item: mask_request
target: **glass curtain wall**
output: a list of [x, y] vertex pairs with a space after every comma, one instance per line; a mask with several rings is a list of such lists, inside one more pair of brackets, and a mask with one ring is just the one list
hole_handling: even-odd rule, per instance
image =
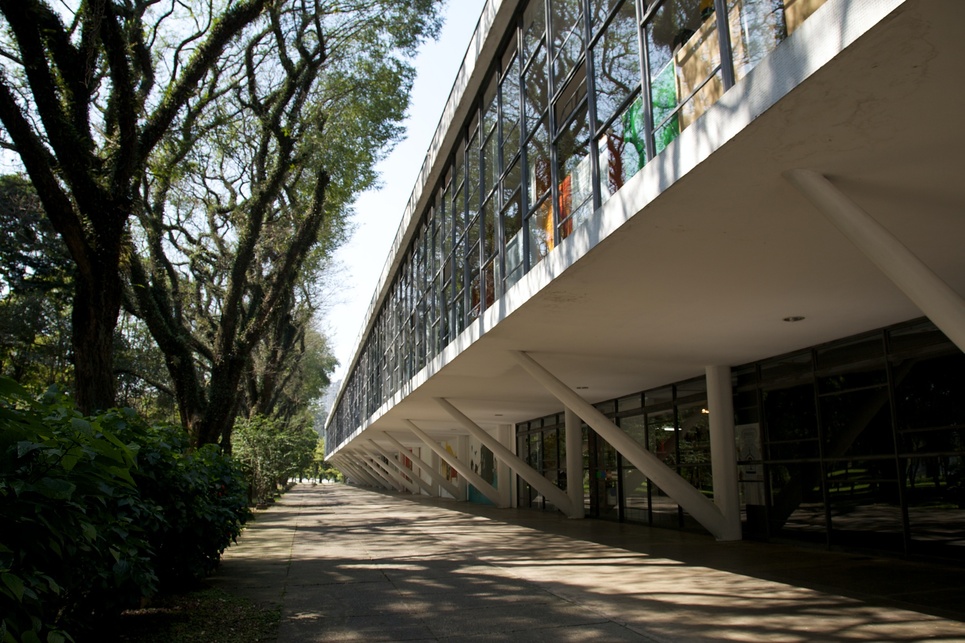
[[[565, 433], [562, 414], [557, 414], [518, 425], [517, 430], [517, 455], [533, 468], [562, 489], [566, 490], [568, 482], [566, 466]], [[519, 507], [556, 510], [556, 506], [549, 502], [533, 488], [521, 478], [518, 478], [517, 502]]]
[[[710, 459], [709, 427], [705, 381], [701, 378], [594, 405], [603, 413], [671, 468], [712, 499], [713, 493]], [[681, 508], [592, 429], [583, 424], [583, 478], [585, 513], [593, 518], [637, 522], [666, 527], [699, 527]], [[563, 415], [553, 415], [518, 425], [518, 436], [547, 435], [545, 426], [559, 432], [558, 441], [564, 441]], [[561, 452], [559, 464], [553, 471], [560, 479], [569, 480], [565, 467], [565, 453]], [[521, 436], [517, 443], [520, 448], [535, 448], [532, 441], [526, 442]], [[522, 504], [526, 495], [520, 491], [520, 506], [544, 507], [539, 504]], [[520, 479], [520, 490], [526, 484]]]
[[735, 373], [739, 456], [748, 532], [753, 535], [811, 540], [826, 545], [856, 546], [961, 559], [965, 558], [965, 356], [928, 321], [918, 321], [844, 340], [744, 367]]
[[[919, 320], [733, 369], [736, 444], [744, 532], [749, 537], [809, 541], [828, 546], [858, 547], [965, 560], [965, 355], [927, 320]], [[596, 404], [598, 409], [708, 498], [713, 498], [709, 427], [705, 379], [699, 378]], [[583, 480], [587, 516], [669, 527], [698, 527], [675, 502], [583, 424]], [[519, 425], [519, 435], [533, 436], [562, 421], [556, 415]], [[566, 460], [561, 454], [559, 467], [546, 475], [562, 479]], [[545, 449], [545, 441], [530, 441], [530, 448]]]
[[528, 272], [576, 230], [650, 160], [655, 157], [808, 16], [799, 7], [807, 4], [809, 11], [820, 2], [795, 3], [790, 0], [531, 0], [523, 2], [494, 59], [465, 121], [454, 125], [459, 132], [436, 185], [426, 187], [431, 195], [346, 384], [329, 430], [328, 443], [336, 446]]

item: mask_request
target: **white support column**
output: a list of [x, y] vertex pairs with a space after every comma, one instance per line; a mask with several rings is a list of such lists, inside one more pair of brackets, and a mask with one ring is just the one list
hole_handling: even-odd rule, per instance
[[405, 490], [404, 486], [396, 480], [393, 479], [383, 467], [378, 466], [374, 458], [365, 450], [361, 448], [355, 449], [360, 453], [363, 464], [375, 475], [384, 481], [384, 487], [389, 490], [400, 491]]
[[436, 402], [464, 427], [467, 431], [481, 443], [491, 450], [496, 458], [505, 462], [511, 469], [542, 494], [550, 502], [566, 515], [570, 516], [573, 510], [569, 497], [552, 482], [534, 469], [491, 436], [444, 398], [435, 398]]
[[390, 483], [385, 477], [373, 470], [373, 465], [369, 462], [367, 457], [364, 457], [360, 454], [355, 454], [357, 471], [361, 474], [368, 477], [371, 481], [371, 486], [383, 489], [395, 489], [395, 486]]
[[570, 407], [565, 407], [564, 424], [566, 456], [567, 494], [573, 506], [573, 514], [569, 517], [576, 518], [585, 518], [583, 480], [582, 429], [582, 424], [578, 415]]
[[602, 413], [558, 379], [527, 354], [519, 351], [511, 351], [516, 360], [529, 374], [566, 407], [570, 408], [624, 457], [687, 511], [699, 523], [719, 540], [725, 540], [729, 533], [727, 523], [718, 508], [698, 490], [613, 423]]
[[400, 487], [400, 491], [407, 492], [414, 494], [419, 494], [419, 490], [414, 483], [410, 481], [400, 473], [395, 470], [390, 464], [384, 463], [380, 458], [378, 453], [374, 449], [363, 447], [372, 457], [372, 462], [387, 475], [390, 479], [395, 481]]
[[812, 170], [798, 169], [785, 172], [786, 179], [799, 190], [860, 250], [960, 349], [965, 351], [965, 300], [893, 235], [870, 215], [834, 186], [826, 177]]
[[[510, 467], [503, 460], [496, 459], [497, 489], [502, 500], [501, 506], [512, 507], [512, 482], [513, 474]], [[515, 453], [514, 444], [513, 425], [501, 424], [496, 429], [496, 437], [499, 442]]]
[[452, 455], [410, 420], [404, 421], [413, 433], [444, 461], [456, 470], [459, 476], [471, 482], [473, 486], [490, 500], [494, 505], [499, 506], [500, 498], [497, 490], [488, 482], [484, 480], [462, 461]]
[[338, 461], [340, 466], [344, 467], [361, 485], [376, 487], [381, 487], [385, 484], [373, 476], [356, 460], [354, 456], [346, 456]]
[[736, 448], [731, 370], [729, 366], [709, 366], [705, 368], [706, 375], [710, 432], [710, 440], [714, 497], [714, 502], [724, 517], [726, 524], [726, 531], [719, 539], [724, 540], [740, 540], [742, 536]]
[[[455, 453], [460, 462], [465, 463], [471, 468], [471, 460], [469, 450], [469, 441], [468, 436], [459, 435], [455, 437]], [[457, 481], [457, 484], [463, 497], [469, 498], [469, 490], [468, 488], [469, 482], [467, 477], [460, 475]], [[478, 479], [482, 480], [481, 475]]]
[[431, 487], [412, 471], [406, 468], [398, 458], [370, 438], [369, 442], [375, 450], [388, 460], [389, 464], [398, 470], [398, 473], [405, 479], [420, 488], [414, 491], [415, 495], [419, 495], [420, 491], [425, 491], [428, 496], [434, 495]]
[[[454, 499], [458, 498], [458, 488], [438, 473], [438, 469], [434, 467], [415, 454], [407, 451], [406, 447], [399, 441], [386, 431], [381, 434], [397, 448], [408, 453], [408, 457], [418, 466], [420, 467], [421, 471], [429, 477], [433, 484], [439, 487]], [[434, 492], [429, 495], [437, 495]]]

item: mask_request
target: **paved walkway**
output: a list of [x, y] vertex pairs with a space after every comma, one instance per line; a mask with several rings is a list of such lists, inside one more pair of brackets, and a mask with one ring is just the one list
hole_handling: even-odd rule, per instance
[[529, 510], [502, 510], [434, 499], [380, 493], [341, 485], [319, 486], [299, 485], [256, 519], [228, 552], [212, 584], [260, 602], [283, 606], [278, 641], [436, 641], [459, 640], [531, 641], [749, 641], [916, 640], [965, 641], [965, 569], [749, 542], [719, 544], [701, 535], [590, 520], [578, 521]]

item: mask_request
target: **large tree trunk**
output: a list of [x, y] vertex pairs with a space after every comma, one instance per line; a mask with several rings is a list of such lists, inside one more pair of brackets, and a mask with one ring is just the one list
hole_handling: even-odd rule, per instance
[[212, 368], [208, 403], [202, 420], [194, 438], [195, 445], [200, 446], [204, 444], [220, 444], [226, 452], [230, 452], [230, 437], [238, 411], [241, 388], [241, 382], [247, 367], [247, 357], [232, 355], [217, 361]]
[[122, 290], [117, 264], [105, 265], [112, 262], [98, 262], [90, 265], [90, 271], [78, 271], [75, 281], [75, 290], [72, 313], [72, 329], [73, 361], [75, 369], [75, 386], [77, 406], [82, 413], [90, 415], [115, 406], [115, 381], [113, 367], [114, 345], [114, 334], [121, 306]]

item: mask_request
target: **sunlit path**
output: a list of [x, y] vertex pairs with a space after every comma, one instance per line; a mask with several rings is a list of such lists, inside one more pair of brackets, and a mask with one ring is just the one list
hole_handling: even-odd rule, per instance
[[491, 508], [375, 493], [342, 485], [309, 487], [297, 486], [246, 530], [238, 545], [229, 549], [214, 584], [260, 601], [281, 603], [283, 610], [279, 641], [408, 640], [621, 641], [747, 640], [762, 641], [849, 640], [965, 640], [965, 599], [959, 570], [844, 554], [818, 552], [744, 542], [712, 546], [709, 537], [595, 521], [570, 521], [542, 513]]

